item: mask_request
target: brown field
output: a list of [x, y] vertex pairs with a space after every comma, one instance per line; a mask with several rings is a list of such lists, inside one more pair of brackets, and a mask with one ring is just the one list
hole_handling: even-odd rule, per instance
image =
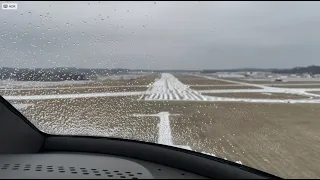
[[[150, 75], [144, 76], [131, 80], [104, 80], [88, 81], [88, 83], [82, 84], [72, 84], [56, 85], [52, 85], [44, 87], [44, 88], [53, 87], [59, 88], [74, 87], [80, 87], [89, 86], [87, 87], [96, 86], [121, 86], [140, 85], [148, 85], [153, 83], [156, 78], [160, 77], [160, 74], [154, 74]], [[24, 88], [26, 87], [21, 87], [17, 86], [12, 89], [17, 89]], [[36, 86], [33, 88], [43, 88], [40, 86]]]
[[191, 89], [198, 90], [212, 90], [227, 89], [259, 89], [261, 88], [250, 86], [226, 86], [220, 85], [222, 86], [190, 86]]
[[[320, 120], [320, 104], [282, 104], [260, 103], [227, 102], [157, 101], [138, 101], [139, 95], [130, 97], [108, 97], [48, 100], [10, 101], [12, 103], [25, 103], [34, 105], [20, 111], [34, 124], [42, 131], [53, 134], [65, 134], [99, 136], [105, 136], [132, 139], [151, 142], [157, 142], [158, 136], [158, 127], [159, 119], [155, 117], [132, 117], [133, 114], [155, 114], [166, 111], [171, 113], [180, 114], [179, 116], [170, 116], [170, 122], [174, 145], [189, 145], [193, 151], [212, 153], [221, 158], [226, 158], [232, 161], [240, 161], [245, 165], [271, 173], [284, 178], [320, 178]], [[203, 93], [203, 95], [210, 95], [222, 97], [249, 98], [292, 99], [302, 99], [307, 97], [289, 94], [275, 93], [269, 95], [258, 93]], [[127, 91], [140, 91], [139, 88], [145, 91], [146, 87], [100, 87], [95, 86], [115, 85], [131, 85], [128, 81], [119, 82], [107, 80], [99, 84], [90, 84], [91, 88], [73, 88], [77, 91], [88, 91], [92, 92], [100, 90]], [[226, 82], [185, 75], [175, 75], [181, 82], [185, 81], [205, 85], [222, 85]], [[158, 75], [136, 78], [136, 85], [146, 85], [152, 83]], [[210, 88], [208, 86], [195, 88]], [[83, 84], [76, 87], [84, 86]]]
[[202, 93], [202, 95], [214, 96], [219, 97], [237, 98], [249, 98], [266, 99], [305, 99], [309, 97], [292, 94], [280, 93], [271, 93], [271, 95], [264, 94], [260, 93], [254, 93], [248, 92], [250, 93]]
[[232, 83], [216, 80], [206, 79], [206, 78], [194, 76], [186, 75], [175, 75], [175, 77], [179, 79], [182, 83], [189, 85], [219, 85], [230, 84], [234, 84]]
[[0, 91], [0, 95], [6, 96], [11, 95], [39, 95], [58, 94], [71, 94], [88, 93], [92, 93], [111, 92], [119, 92], [138, 91], [146, 91], [147, 89], [147, 87], [103, 87], [99, 88], [95, 87], [95, 88], [88, 87], [78, 88], [73, 88], [71, 87], [67, 89], [45, 89], [25, 90], [2, 90]]
[[235, 103], [221, 102], [217, 103], [199, 102], [136, 101], [138, 96], [133, 97], [111, 97], [33, 101], [20, 101], [20, 103], [31, 103], [35, 105], [22, 111], [34, 124], [44, 132], [56, 134], [73, 134], [127, 138], [153, 142], [157, 142], [157, 118], [143, 117], [131, 117], [133, 113], [146, 114], [154, 114], [164, 111], [180, 114], [180, 116], [170, 116], [173, 140], [176, 145], [189, 145], [193, 150], [202, 152], [213, 153], [219, 157], [234, 161], [240, 161], [244, 164], [286, 178], [320, 178], [320, 132], [320, 104], [270, 104], [248, 103]]
[[137, 79], [129, 80], [107, 80], [99, 81], [99, 83], [98, 84], [110, 86], [116, 86], [127, 85], [125, 86], [132, 85], [147, 85], [152, 84], [155, 80], [156, 78], [160, 77], [160, 74], [152, 74], [154, 75], [150, 75], [136, 78]]

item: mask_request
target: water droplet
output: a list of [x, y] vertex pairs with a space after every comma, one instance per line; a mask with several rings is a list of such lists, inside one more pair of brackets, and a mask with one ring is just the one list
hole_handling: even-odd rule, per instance
[[104, 20], [102, 17], [101, 20]]
[[42, 17], [42, 15], [39, 16]]
[[21, 16], [23, 16], [23, 13], [21, 13]]
[[27, 13], [31, 14], [31, 12], [29, 12]]
[[2, 24], [6, 24], [6, 22], [5, 22]]
[[69, 24], [70, 23], [66, 23], [67, 27]]
[[85, 35], [83, 31], [82, 34], [83, 35]]
[[38, 29], [41, 27], [37, 26]]
[[156, 4], [156, 2], [153, 3]]
[[50, 31], [50, 28], [48, 28], [48, 31]]
[[142, 27], [145, 28], [144, 24]]

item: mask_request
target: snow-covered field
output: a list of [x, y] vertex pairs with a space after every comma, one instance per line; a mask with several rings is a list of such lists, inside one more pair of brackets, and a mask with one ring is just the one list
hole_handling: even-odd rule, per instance
[[[259, 84], [253, 84], [242, 82], [235, 81], [231, 80], [220, 79], [208, 76], [198, 75], [193, 75], [196, 76], [201, 77], [209, 79], [222, 81], [243, 85], [248, 86], [252, 86], [257, 87], [263, 89], [243, 89], [211, 90], [201, 90], [198, 92], [203, 93], [237, 93], [242, 92], [263, 93], [283, 93], [299, 95], [310, 97], [320, 97], [320, 95], [318, 94], [310, 93], [306, 91], [319, 91], [320, 89], [318, 88], [297, 88], [299, 89], [291, 88], [283, 88], [271, 87]], [[271, 103], [320, 103], [320, 99], [314, 99], [310, 98], [295, 100], [290, 99], [286, 100], [270, 99], [255, 99], [247, 98], [243, 99], [239, 98], [225, 98], [210, 96], [206, 96], [207, 101], [215, 101], [236, 102], [250, 102]]]
[[33, 106], [33, 104], [12, 104], [16, 109], [21, 110], [27, 108], [31, 106]]
[[3, 97], [7, 100], [39, 100], [58, 99], [67, 99], [84, 98], [103, 97], [112, 97], [131, 96], [140, 95], [144, 93], [145, 92], [113, 92], [111, 93], [106, 92], [102, 93], [90, 93], [72, 94], [63, 94], [55, 95], [57, 94], [51, 95], [37, 95], [19, 96], [5, 96]]
[[[320, 78], [311, 78], [295, 77], [288, 77], [286, 78], [282, 78], [283, 80], [288, 82], [292, 81], [297, 82], [301, 81], [301, 82], [305, 81], [304, 82], [308, 81], [313, 82], [319, 82], [320, 80]], [[258, 79], [252, 78], [247, 78], [242, 80], [251, 81], [264, 81], [269, 82], [274, 80], [274, 78], [260, 78], [262, 79], [256, 78]]]
[[61, 81], [53, 82], [35, 81], [23, 81], [5, 80], [0, 80], [0, 88], [7, 88], [24, 87], [42, 87], [55, 86], [66, 85], [81, 84], [85, 84], [91, 82], [93, 82], [88, 80], [84, 81]]
[[[279, 103], [320, 103], [320, 94], [310, 93], [313, 91], [320, 91], [320, 88], [287, 88], [271, 87], [261, 84], [252, 84], [244, 82], [241, 82], [216, 78], [209, 76], [198, 75], [192, 74], [193, 76], [232, 83], [230, 85], [240, 85], [257, 87], [261, 89], [234, 89], [212, 90], [194, 90], [188, 87], [190, 86], [184, 84], [171, 74], [167, 73], [162, 73], [160, 78], [155, 80], [146, 92], [141, 91], [137, 92], [112, 92], [90, 93], [70, 94], [50, 95], [52, 94], [44, 95], [12, 96], [4, 96], [8, 100], [32, 100], [55, 99], [70, 99], [79, 98], [102, 97], [131, 96], [141, 95], [139, 99], [142, 100], [157, 100], [188, 101], [200, 101], [215, 102], [219, 101], [228, 102], [234, 102]], [[305, 99], [278, 99], [263, 99], [241, 98], [231, 98], [225, 97], [205, 96], [200, 93], [244, 93], [284, 93], [305, 96]], [[22, 83], [15, 81], [0, 81], [4, 84], [14, 86], [21, 86], [25, 87], [38, 86], [48, 86], [62, 84], [75, 83], [77, 84], [82, 83], [86, 83], [89, 81], [74, 81], [52, 82], [22, 82]], [[126, 75], [123, 77], [133, 77], [130, 75]], [[134, 77], [142, 77], [138, 76], [134, 75]]]
[[[302, 177], [320, 177], [318, 170], [307, 166], [316, 167], [317, 162], [309, 161], [314, 158], [313, 152], [319, 152], [319, 146], [314, 146], [319, 140], [317, 113], [320, 108], [319, 104], [309, 104], [313, 103], [320, 103], [320, 95], [308, 92], [320, 91], [320, 88], [287, 88], [269, 87], [265, 84], [252, 84], [209, 77], [199, 76], [202, 81], [203, 78], [229, 82], [234, 84], [216, 85], [202, 85], [206, 86], [213, 86], [212, 90], [194, 90], [189, 87], [194, 85], [184, 84], [176, 77], [168, 73], [164, 73], [149, 86], [148, 91], [128, 92], [112, 92], [65, 94], [55, 95], [51, 94], [41, 95], [5, 96], [4, 98], [13, 102], [13, 106], [18, 109], [40, 129], [45, 132], [55, 134], [76, 134], [135, 139], [146, 141], [198, 151], [270, 172], [277, 173], [286, 177], [300, 177], [301, 174], [291, 174], [301, 169], [305, 172]], [[208, 96], [201, 95], [201, 93], [242, 93], [262, 93], [271, 96], [275, 93], [283, 93], [301, 95], [306, 99], [269, 99], [235, 98]], [[214, 89], [215, 86], [243, 86], [245, 85], [258, 87], [262, 89]], [[281, 171], [282, 163], [293, 165], [288, 167], [288, 171]], [[305, 153], [301, 162], [301, 152]], [[233, 102], [251, 102], [249, 103], [231, 103]], [[284, 104], [289, 103], [306, 103], [302, 104]], [[316, 97], [312, 100], [308, 97]], [[276, 103], [271, 105], [265, 103]], [[101, 88], [93, 86], [91, 88]], [[140, 97], [140, 101], [136, 100]]]
[[196, 91], [191, 89], [186, 85], [180, 82], [177, 78], [172, 75], [168, 73], [162, 73], [161, 78], [156, 80], [143, 96], [141, 96], [141, 99], [148, 100], [201, 100], [199, 101], [207, 99], [206, 98]]

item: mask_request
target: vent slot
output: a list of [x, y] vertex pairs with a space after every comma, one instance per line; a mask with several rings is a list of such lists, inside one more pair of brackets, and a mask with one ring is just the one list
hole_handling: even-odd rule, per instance
[[12, 173], [17, 172], [15, 171], [31, 172], [52, 173], [71, 174], [79, 176], [80, 175], [87, 176], [91, 175], [99, 177], [101, 177], [109, 179], [119, 178], [124, 179], [139, 179], [143, 174], [140, 172], [135, 172], [137, 173], [127, 171], [123, 172], [119, 170], [112, 170], [104, 169], [79, 167], [73, 166], [52, 165], [34, 164], [13, 164], [3, 163], [5, 164], [0, 164], [0, 172], [3, 171], [13, 171]]

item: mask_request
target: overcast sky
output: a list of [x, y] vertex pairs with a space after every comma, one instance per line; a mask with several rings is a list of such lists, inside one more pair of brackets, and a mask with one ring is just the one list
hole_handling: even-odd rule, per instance
[[56, 66], [104, 68], [185, 69], [213, 69], [249, 67], [266, 68], [272, 67], [279, 68], [312, 65], [310, 64], [320, 65], [320, 2], [227, 2], [161, 2], [107, 2], [103, 1], [87, 2], [22, 2], [18, 2], [18, 10], [0, 10], [0, 66], [11, 67], [52, 67]]

